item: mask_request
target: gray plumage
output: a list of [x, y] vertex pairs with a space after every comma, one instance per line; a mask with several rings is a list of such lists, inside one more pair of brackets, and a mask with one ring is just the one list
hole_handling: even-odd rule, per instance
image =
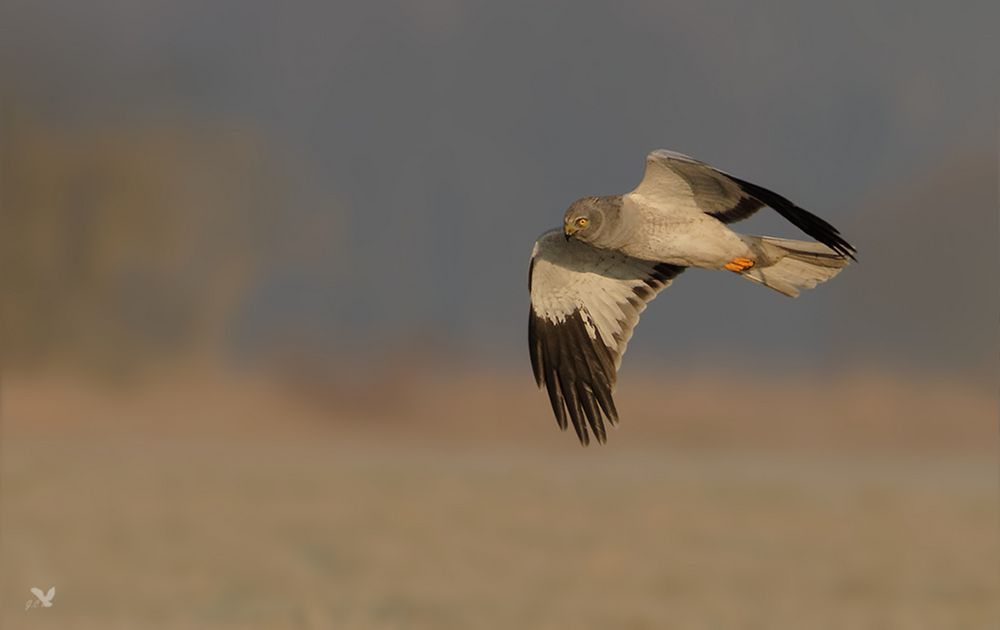
[[[775, 193], [729, 175], [693, 158], [661, 149], [647, 156], [645, 176], [637, 188], [626, 195], [581, 198], [565, 211], [563, 229], [544, 233], [534, 246], [529, 277], [530, 299], [529, 346], [536, 383], [546, 388], [559, 426], [565, 430], [571, 422], [582, 444], [590, 443], [588, 428], [601, 443], [606, 440], [605, 420], [613, 424], [619, 419], [612, 397], [618, 367], [633, 329], [646, 305], [686, 267], [730, 270], [791, 297], [833, 277], [854, 258], [855, 249], [830, 224]], [[746, 218], [767, 205], [819, 242], [811, 242], [737, 234], [726, 225]]]

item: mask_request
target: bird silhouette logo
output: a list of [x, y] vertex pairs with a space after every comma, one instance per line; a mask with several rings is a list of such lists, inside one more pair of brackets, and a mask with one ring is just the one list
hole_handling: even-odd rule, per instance
[[52, 607], [56, 589], [53, 587], [49, 588], [47, 592], [44, 592], [40, 589], [36, 587], [32, 587], [30, 591], [37, 599], [41, 606], [45, 608]]

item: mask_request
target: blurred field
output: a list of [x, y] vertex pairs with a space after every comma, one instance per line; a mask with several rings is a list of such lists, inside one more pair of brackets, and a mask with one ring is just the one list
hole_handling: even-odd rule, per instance
[[[630, 383], [622, 404], [625, 422], [604, 447], [583, 449], [553, 426], [542, 396], [521, 375], [433, 372], [403, 380], [388, 375], [290, 382], [271, 375], [232, 376], [197, 370], [157, 377], [144, 386], [122, 390], [53, 377], [24, 377], [4, 382], [2, 459], [2, 627], [8, 628], [994, 628], [998, 617], [998, 502], [993, 399], [959, 383], [858, 375], [821, 383], [799, 376], [787, 411], [765, 412], [777, 392], [763, 381], [734, 383], [726, 399], [704, 395], [718, 386], [701, 375], [665, 378], [658, 394], [672, 402], [653, 406], [648, 383]], [[30, 586], [57, 586], [54, 608], [23, 610]], [[813, 414], [787, 412], [808, 398], [820, 412]], [[752, 414], [733, 418], [741, 399]], [[662, 418], [638, 412], [660, 407]]]

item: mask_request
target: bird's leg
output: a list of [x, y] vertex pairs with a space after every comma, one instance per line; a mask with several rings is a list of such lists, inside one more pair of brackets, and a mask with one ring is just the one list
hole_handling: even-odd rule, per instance
[[733, 272], [740, 273], [754, 266], [755, 262], [747, 258], [740, 257], [736, 257], [728, 263], [724, 265], [724, 268]]

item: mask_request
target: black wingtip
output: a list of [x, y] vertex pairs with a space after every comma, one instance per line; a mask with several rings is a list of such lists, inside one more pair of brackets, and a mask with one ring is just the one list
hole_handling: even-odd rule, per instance
[[581, 444], [585, 446], [590, 444], [592, 434], [597, 443], [607, 443], [607, 433], [605, 422], [614, 426], [619, 419], [612, 395], [615, 371], [615, 362], [610, 349], [590, 338], [583, 317], [578, 310], [557, 323], [539, 316], [532, 310], [529, 315], [529, 345], [531, 361], [536, 383], [546, 389], [552, 410], [560, 429], [566, 430], [571, 423]]
[[739, 185], [743, 192], [772, 208], [787, 220], [810, 236], [839, 254], [856, 262], [856, 250], [840, 233], [832, 224], [812, 213], [800, 207], [783, 196], [749, 182], [730, 176], [733, 181]]

